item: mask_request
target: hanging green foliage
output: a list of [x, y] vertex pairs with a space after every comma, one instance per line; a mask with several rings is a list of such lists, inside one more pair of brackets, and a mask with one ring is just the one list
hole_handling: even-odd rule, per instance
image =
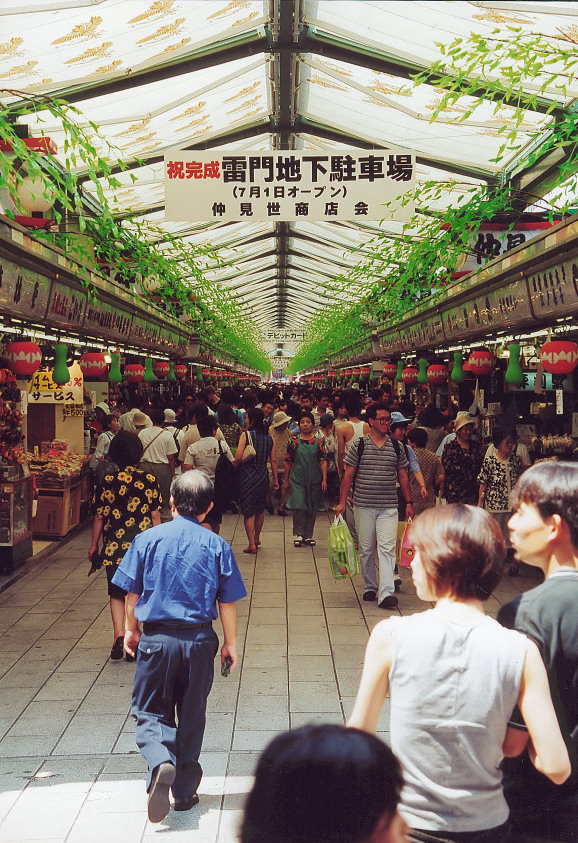
[[[0, 139], [12, 145], [13, 154], [0, 153], [0, 187], [7, 189], [17, 214], [25, 215], [18, 197], [18, 189], [26, 177], [33, 179], [38, 191], [52, 202], [53, 230], [35, 230], [31, 235], [63, 249], [67, 255], [79, 263], [79, 276], [91, 295], [88, 270], [82, 275], [82, 267], [98, 271], [99, 263], [112, 267], [117, 280], [190, 326], [207, 345], [261, 372], [269, 371], [269, 363], [255, 326], [242, 313], [236, 301], [224, 288], [205, 279], [199, 259], [209, 256], [218, 261], [211, 245], [198, 247], [170, 234], [134, 213], [117, 217], [108, 202], [106, 194], [124, 186], [114, 173], [127, 169], [93, 122], [86, 121], [80, 110], [63, 100], [41, 95], [28, 95], [20, 91], [2, 89], [5, 94], [18, 98], [18, 104], [0, 114]], [[46, 136], [42, 128], [36, 129], [36, 122], [45, 123], [48, 118], [55, 120], [64, 136], [62, 147], [64, 166], [50, 153], [37, 154], [17, 134], [17, 123], [33, 123], [36, 134]], [[84, 190], [83, 183], [90, 185], [90, 194]]]

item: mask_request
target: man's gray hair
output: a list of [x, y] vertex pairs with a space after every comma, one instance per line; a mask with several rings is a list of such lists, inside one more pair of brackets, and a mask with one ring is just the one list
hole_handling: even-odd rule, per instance
[[176, 510], [181, 515], [187, 517], [195, 517], [206, 512], [214, 499], [214, 486], [208, 476], [202, 471], [194, 469], [185, 471], [181, 474], [176, 476], [172, 482], [170, 490]]

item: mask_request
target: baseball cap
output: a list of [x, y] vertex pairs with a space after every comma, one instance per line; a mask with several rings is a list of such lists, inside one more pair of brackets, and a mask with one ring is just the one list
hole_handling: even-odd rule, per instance
[[165, 423], [174, 423], [176, 420], [176, 415], [175, 411], [167, 407], [164, 411], [164, 417]]
[[98, 404], [97, 402], [95, 409], [99, 409], [103, 411], [106, 415], [110, 415], [111, 411], [108, 404], [105, 402], [99, 402]]

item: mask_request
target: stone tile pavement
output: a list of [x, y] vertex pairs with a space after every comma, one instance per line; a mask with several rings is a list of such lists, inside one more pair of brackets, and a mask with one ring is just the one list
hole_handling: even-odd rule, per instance
[[[317, 548], [293, 548], [290, 518], [266, 517], [259, 554], [254, 558], [240, 553], [246, 542], [241, 517], [225, 515], [222, 534], [233, 545], [250, 597], [238, 604], [241, 669], [226, 679], [217, 672], [208, 707], [208, 719], [201, 761], [204, 769], [200, 805], [186, 813], [170, 813], [162, 824], [152, 825], [147, 822], [144, 782], [145, 766], [134, 742], [134, 726], [129, 714], [133, 664], [108, 660], [112, 636], [104, 573], [87, 579], [90, 532], [86, 531], [61, 544], [0, 594], [0, 843], [142, 843], [182, 841], [189, 843], [234, 843], [244, 800], [259, 753], [277, 732], [313, 721], [344, 722], [352, 708], [368, 633], [378, 620], [391, 614], [361, 600], [362, 580], [336, 581], [331, 578], [327, 556], [328, 515], [321, 512], [316, 529]], [[536, 573], [527, 568], [518, 580], [504, 579], [487, 608], [494, 615], [501, 603], [538, 582]], [[408, 571], [404, 570], [398, 609], [403, 615], [426, 608], [415, 596]], [[387, 705], [380, 720], [380, 735], [388, 740]]]

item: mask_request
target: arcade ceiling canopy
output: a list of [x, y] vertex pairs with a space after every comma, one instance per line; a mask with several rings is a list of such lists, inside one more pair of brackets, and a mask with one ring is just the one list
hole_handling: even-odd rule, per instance
[[[169, 222], [164, 217], [163, 155], [168, 150], [226, 148], [266, 152], [288, 149], [337, 152], [344, 148], [377, 149], [391, 146], [417, 153], [416, 182], [458, 182], [464, 189], [482, 183], [502, 185], [516, 174], [516, 162], [538, 133], [546, 135], [552, 119], [551, 105], [572, 110], [578, 91], [568, 84], [562, 96], [555, 79], [532, 75], [499, 105], [487, 103], [468, 115], [471, 96], [463, 96], [431, 120], [444, 92], [434, 83], [413, 84], [410, 78], [441, 58], [438, 44], [475, 32], [485, 35], [512, 27], [578, 42], [578, 5], [574, 2], [440, 2], [433, 0], [123, 0], [2, 0], [0, 7], [0, 100], [7, 109], [32, 92], [64, 97], [95, 123], [130, 169], [117, 175], [123, 186], [107, 195], [120, 216], [135, 212], [194, 244], [209, 243], [218, 250], [219, 265], [208, 262], [205, 273], [234, 296], [260, 329], [300, 330], [312, 315], [331, 300], [326, 283], [356, 264], [379, 228], [399, 235], [401, 223], [372, 221], [308, 222]], [[499, 157], [504, 130], [520, 103], [526, 108], [516, 148]], [[41, 129], [63, 147], [61, 128], [47, 113]], [[455, 186], [439, 195], [439, 208], [458, 201], [461, 188]], [[524, 175], [527, 190], [539, 194], [541, 173]], [[342, 294], [344, 303], [357, 295], [354, 287]]]

